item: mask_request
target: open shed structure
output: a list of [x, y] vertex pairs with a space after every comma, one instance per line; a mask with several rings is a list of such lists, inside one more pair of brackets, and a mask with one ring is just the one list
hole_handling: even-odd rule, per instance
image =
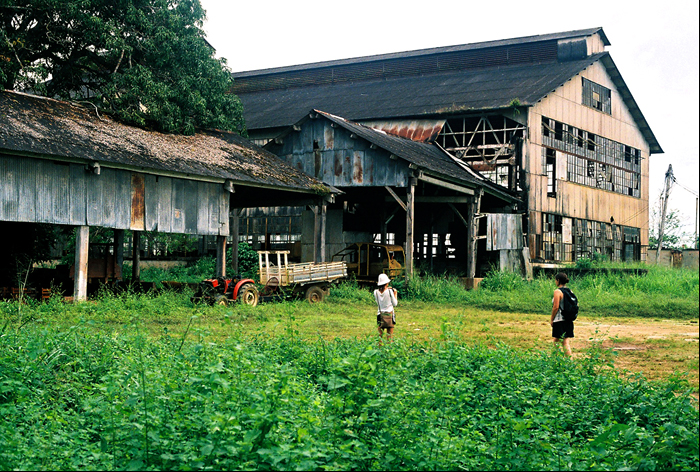
[[[487, 249], [487, 219], [480, 225], [476, 214], [511, 213], [520, 201], [513, 193], [488, 181], [436, 145], [400, 137], [317, 110], [312, 110], [266, 146], [290, 165], [343, 191], [334, 205], [320, 207], [323, 220], [328, 219], [323, 258], [328, 258], [352, 243], [377, 239], [379, 243], [402, 244], [406, 250], [406, 271], [412, 273], [414, 259], [428, 264], [432, 270], [465, 273], [474, 278], [478, 266], [487, 264], [487, 252], [477, 250], [478, 241], [482, 241], [483, 249]], [[516, 234], [511, 248], [522, 249], [522, 237]], [[489, 246], [489, 250], [500, 249]]]
[[[301, 205], [319, 205], [332, 199], [332, 190], [321, 182], [287, 165], [275, 156], [233, 133], [214, 131], [204, 132], [191, 136], [169, 135], [123, 125], [94, 111], [69, 103], [20, 93], [0, 91], [0, 222], [44, 223], [76, 226], [75, 299], [85, 299], [88, 270], [88, 230], [91, 225], [116, 229], [114, 256], [119, 260], [123, 230], [133, 230], [136, 237], [142, 230], [217, 236], [217, 274], [225, 275], [225, 239], [230, 235], [237, 244], [237, 208], [265, 206], [282, 202], [294, 202]], [[139, 278], [137, 250], [134, 261], [135, 276]]]
[[[318, 110], [384, 133], [431, 145], [506, 191], [514, 192], [522, 203], [511, 210], [521, 216], [524, 241], [534, 264], [562, 263], [602, 254], [613, 260], [645, 260], [648, 243], [649, 181], [649, 156], [663, 151], [606, 48], [610, 43], [601, 27], [581, 30], [261, 70], [235, 73], [234, 91], [241, 99], [250, 137], [260, 144], [273, 143], [310, 110]], [[315, 139], [321, 147], [324, 138], [320, 135], [290, 154], [288, 148], [269, 147], [294, 164], [297, 155], [311, 159]], [[492, 240], [506, 241], [512, 226], [512, 218], [492, 218]], [[301, 167], [324, 181], [336, 182], [339, 177], [325, 171], [320, 175], [307, 160]], [[356, 185], [353, 175], [342, 177]], [[418, 253], [419, 236], [412, 248]], [[342, 171], [353, 172], [352, 165]], [[431, 210], [437, 219], [439, 212]]]

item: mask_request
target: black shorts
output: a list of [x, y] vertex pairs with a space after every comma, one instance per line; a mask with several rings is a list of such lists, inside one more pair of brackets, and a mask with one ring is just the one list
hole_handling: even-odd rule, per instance
[[557, 339], [566, 338], [574, 338], [574, 325], [573, 321], [561, 321], [553, 323], [552, 328], [552, 337]]

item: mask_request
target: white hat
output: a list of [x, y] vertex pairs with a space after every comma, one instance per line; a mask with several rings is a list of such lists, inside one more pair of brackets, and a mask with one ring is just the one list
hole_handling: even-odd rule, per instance
[[379, 275], [378, 282], [378, 286], [381, 286], [390, 283], [391, 280], [390, 279], [387, 275], [382, 273], [382, 274]]

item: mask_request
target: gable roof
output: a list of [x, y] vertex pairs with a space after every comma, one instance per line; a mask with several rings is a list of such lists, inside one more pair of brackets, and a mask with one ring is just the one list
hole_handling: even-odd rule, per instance
[[[299, 126], [309, 119], [310, 114], [316, 113], [351, 133], [404, 160], [429, 175], [449, 182], [473, 188], [483, 188], [485, 192], [511, 203], [520, 201], [519, 197], [506, 189], [493, 183], [468, 167], [459, 163], [457, 159], [452, 157], [445, 151], [435, 144], [419, 142], [406, 138], [389, 134], [323, 111], [315, 109], [294, 125]], [[291, 127], [283, 135], [292, 132], [293, 128]]]
[[432, 117], [475, 111], [487, 111], [508, 108], [517, 103], [523, 106], [533, 105], [596, 61], [602, 63], [618, 88], [621, 96], [650, 147], [651, 154], [663, 152], [650, 127], [607, 51], [587, 54], [586, 38], [597, 35], [604, 46], [611, 45], [601, 27], [573, 31], [421, 50], [234, 73], [234, 86], [232, 91], [238, 95], [243, 105], [248, 130], [274, 130], [288, 126], [309, 109], [316, 108], [356, 121], [386, 119]]
[[314, 108], [347, 117], [354, 121], [391, 118], [424, 117], [477, 110], [508, 108], [517, 99], [521, 105], [530, 106], [600, 58], [605, 52], [581, 60], [562, 63], [520, 64], [510, 66], [439, 73], [425, 76], [412, 76], [386, 80], [375, 80], [274, 90], [240, 95], [248, 129], [270, 128], [290, 125], [307, 110]]
[[166, 134], [124, 125], [106, 116], [98, 116], [94, 110], [57, 100], [3, 90], [0, 94], [0, 153], [6, 153], [71, 161], [96, 161], [109, 166], [159, 174], [164, 174], [197, 180], [222, 181], [232, 180], [235, 184], [311, 193], [315, 193], [321, 182], [289, 166], [276, 156], [234, 133], [219, 131], [209, 131], [190, 136]]

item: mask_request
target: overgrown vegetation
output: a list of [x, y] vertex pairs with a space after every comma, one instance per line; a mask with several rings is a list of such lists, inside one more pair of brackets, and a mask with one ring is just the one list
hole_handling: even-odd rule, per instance
[[[303, 301], [228, 307], [191, 305], [189, 293], [165, 292], [153, 294], [101, 292], [87, 303], [67, 304], [57, 296], [45, 303], [0, 302], [0, 466], [4, 469], [285, 469], [425, 470], [430, 469], [593, 469], [698, 470], [698, 409], [689, 391], [697, 392], [697, 376], [682, 376], [683, 369], [697, 369], [697, 357], [690, 359], [697, 345], [680, 339], [681, 345], [655, 349], [667, 367], [663, 380], [651, 382], [614, 368], [615, 352], [594, 339], [585, 345], [577, 337], [576, 358], [568, 360], [531, 336], [521, 343], [508, 334], [511, 317], [522, 329], [535, 318], [515, 306], [546, 315], [554, 286], [548, 278], [527, 282], [512, 274], [493, 272], [476, 291], [465, 291], [457, 281], [423, 276], [408, 283], [393, 281], [400, 291], [399, 332], [395, 342], [378, 349], [371, 323], [374, 307], [371, 292], [350, 282], [333, 289], [327, 303], [311, 305]], [[600, 304], [629, 308], [615, 316], [644, 316], [653, 309], [624, 300], [635, 297], [657, 298], [675, 306], [696, 306], [688, 324], [697, 320], [698, 273], [651, 267], [647, 276], [600, 273], [575, 279], [570, 284], [581, 298], [584, 320], [603, 316], [592, 309]], [[187, 270], [207, 272], [208, 261]], [[511, 339], [519, 348], [498, 341]], [[667, 317], [662, 310], [652, 316]]]
[[698, 468], [698, 412], [677, 380], [656, 387], [641, 379], [621, 378], [608, 368], [608, 355], [597, 347], [575, 362], [556, 353], [518, 352], [502, 345], [495, 349], [451, 339], [448, 329], [442, 338], [420, 344], [402, 340], [378, 350], [374, 339], [301, 340], [291, 318], [281, 336], [245, 336], [237, 324], [228, 324], [228, 337], [215, 342], [203, 331], [189, 327], [183, 335], [149, 338], [135, 319], [112, 333], [102, 333], [84, 322], [63, 330], [31, 326], [7, 330], [0, 338], [0, 438], [0, 466], [4, 469], [191, 470], [195, 469], [352, 470], [497, 470], [598, 469], [693, 470]]
[[[698, 307], [699, 277], [697, 271], [688, 269], [672, 269], [656, 266], [646, 266], [647, 274], [626, 274], [604, 269], [578, 278], [572, 277], [569, 285], [579, 298], [581, 316], [593, 317], [602, 316], [634, 316], [650, 318], [698, 319]], [[498, 311], [536, 313], [545, 313], [551, 306], [552, 293], [555, 288], [553, 279], [543, 276], [530, 281], [524, 280], [517, 274], [493, 270], [486, 275], [478, 290], [465, 291], [459, 279], [426, 275], [412, 280], [407, 284], [400, 280], [392, 282], [403, 299], [468, 305]], [[357, 295], [351, 282], [348, 289], [335, 290], [337, 296], [355, 299]]]

